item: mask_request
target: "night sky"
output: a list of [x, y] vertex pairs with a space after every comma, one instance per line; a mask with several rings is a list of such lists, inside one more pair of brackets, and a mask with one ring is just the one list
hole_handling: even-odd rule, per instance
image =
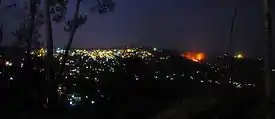
[[[88, 22], [77, 31], [73, 45], [73, 47], [95, 48], [96, 47], [117, 47], [127, 45], [131, 45], [138, 46], [142, 45], [156, 47], [166, 48], [185, 51], [200, 51], [208, 53], [218, 53], [225, 52], [228, 44], [231, 20], [233, 15], [233, 5], [231, 0], [116, 0], [117, 5], [115, 12], [102, 15], [89, 12], [89, 0], [83, 0], [83, 2], [81, 10], [83, 13], [88, 12]], [[242, 51], [250, 55], [255, 53], [258, 54], [262, 52], [263, 30], [262, 0], [236, 0], [237, 11], [236, 28], [234, 36], [234, 51]], [[20, 18], [21, 9], [18, 8], [4, 13], [5, 28], [5, 44], [10, 44], [14, 38], [11, 34], [11, 31], [15, 29]], [[63, 22], [58, 24], [53, 24], [54, 41], [56, 47], [63, 47], [68, 38], [68, 34], [63, 31]], [[74, 11], [74, 2], [70, 2], [69, 5], [68, 18], [71, 18]], [[23, 1], [21, 0], [5, 0], [8, 1]], [[43, 28], [40, 32], [44, 32]], [[44, 40], [42, 37], [40, 40]]]

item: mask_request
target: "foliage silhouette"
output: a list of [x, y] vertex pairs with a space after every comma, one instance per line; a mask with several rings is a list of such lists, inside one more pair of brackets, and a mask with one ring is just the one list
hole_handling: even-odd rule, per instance
[[[62, 75], [65, 65], [68, 55], [70, 49], [73, 42], [74, 36], [76, 32], [76, 30], [82, 26], [82, 25], [86, 23], [87, 19], [87, 15], [85, 14], [79, 14], [79, 11], [81, 0], [77, 0], [75, 8], [74, 18], [72, 20], [68, 20], [66, 23], [65, 28], [64, 26], [64, 31], [68, 32], [70, 36], [65, 49], [65, 53], [62, 58], [62, 62], [60, 71], [60, 75]], [[114, 1], [110, 0], [96, 0], [96, 5], [92, 7], [93, 10], [97, 10], [99, 14], [103, 14], [109, 12], [113, 12], [116, 4]]]

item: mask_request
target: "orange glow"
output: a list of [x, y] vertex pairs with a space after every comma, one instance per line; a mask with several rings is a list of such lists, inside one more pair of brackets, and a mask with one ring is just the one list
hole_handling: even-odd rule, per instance
[[183, 53], [182, 56], [195, 62], [200, 62], [204, 60], [206, 56], [204, 53], [189, 52], [185, 52], [187, 53]]

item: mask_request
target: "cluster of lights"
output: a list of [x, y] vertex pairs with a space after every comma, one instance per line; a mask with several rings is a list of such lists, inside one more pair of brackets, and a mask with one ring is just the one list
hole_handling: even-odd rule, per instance
[[[139, 57], [143, 58], [152, 57], [153, 55], [149, 51], [142, 49], [133, 48], [130, 48], [126, 49], [99, 49], [91, 50], [79, 49], [75, 49], [68, 51], [70, 52], [69, 55], [72, 56], [78, 55], [85, 56], [89, 57], [93, 59], [114, 59], [117, 57], [127, 58], [132, 57]], [[32, 52], [32, 54], [38, 57], [44, 57], [46, 53], [46, 50], [43, 48], [36, 50]], [[65, 52], [63, 49], [57, 48], [54, 54], [56, 56], [57, 56], [64, 53]]]
[[[183, 77], [187, 76], [187, 79], [197, 81], [201, 83], [207, 83], [219, 85], [222, 83], [220, 81], [208, 79], [209, 80], [196, 80], [195, 76], [188, 76], [184, 74], [184, 72], [179, 76]], [[167, 75], [163, 77], [160, 76], [160, 71], [156, 71], [156, 75], [152, 77], [156, 80], [163, 79], [172, 81], [175, 80], [177, 75], [175, 74], [177, 73], [172, 73], [171, 75]], [[232, 85], [236, 88], [243, 88], [254, 87], [257, 85], [253, 84], [243, 84], [235, 81], [231, 81], [231, 78], [229, 81], [230, 84], [234, 84]], [[198, 74], [199, 76], [200, 72], [199, 70], [195, 72], [197, 73], [195, 74]], [[137, 77], [136, 75], [133, 76]]]
[[13, 65], [13, 63], [9, 61], [6, 61], [5, 64], [5, 66], [9, 67]]
[[[80, 49], [70, 50], [69, 55], [75, 57], [72, 59], [68, 59], [65, 65], [69, 68], [66, 74], [63, 79], [81, 79], [78, 77], [82, 77], [86, 80], [92, 80], [95, 82], [100, 82], [101, 77], [100, 74], [106, 72], [112, 73], [116, 71], [118, 67], [126, 65], [119, 62], [116, 57], [126, 58], [131, 57], [139, 57], [143, 59], [148, 63], [146, 59], [149, 58], [149, 59], [153, 57], [152, 53], [146, 50], [140, 49], [132, 49], [106, 49], [88, 50], [84, 50]], [[190, 75], [183, 73], [185, 72], [177, 73], [173, 72], [169, 75], [163, 74], [162, 75], [160, 71], [156, 71], [153, 77], [154, 80], [161, 80], [161, 79], [173, 81], [176, 80], [181, 79], [184, 77], [190, 80], [200, 82], [200, 83], [221, 84], [219, 81], [210, 79], [204, 80], [197, 78], [197, 76], [202, 75], [202, 71], [197, 70], [194, 75]], [[89, 96], [81, 96], [78, 94], [65, 94], [67, 89], [63, 86], [58, 86], [57, 92], [61, 95], [67, 95], [68, 103], [73, 106], [85, 99], [88, 100]], [[198, 62], [204, 59], [205, 55], [202, 53], [198, 53], [193, 56], [193, 60], [191, 56], [186, 55], [183, 57], [189, 57], [192, 61]], [[251, 87], [255, 87], [255, 84], [242, 84], [238, 82], [234, 82], [230, 80], [229, 83], [231, 83], [237, 88]], [[41, 48], [32, 52], [32, 54], [38, 57], [44, 57], [46, 53], [45, 49]], [[162, 56], [157, 58], [153, 61], [159, 62], [159, 60], [168, 60], [171, 56]], [[57, 57], [64, 53], [64, 50], [59, 48], [54, 54]], [[220, 69], [210, 64], [205, 64], [216, 72], [220, 71]], [[133, 79], [137, 81], [141, 80], [139, 76], [133, 73]], [[6, 61], [6, 66], [12, 66], [12, 63], [10, 61]], [[97, 101], [90, 99], [90, 103], [93, 104]], [[42, 68], [37, 68], [41, 72], [45, 70]], [[235, 58], [241, 59], [243, 57], [237, 56]], [[85, 74], [81, 71], [90, 71]], [[12, 76], [9, 80], [15, 80]], [[97, 64], [92, 66], [91, 62]], [[21, 63], [21, 67], [23, 67], [24, 63]], [[100, 95], [101, 99], [105, 95]], [[157, 51], [157, 49], [155, 48], [152, 50]], [[59, 59], [60, 62], [63, 59]], [[272, 69], [273, 73], [275, 70]]]
[[36, 56], [39, 57], [44, 57], [46, 54], [47, 50], [43, 49], [45, 48], [41, 48], [36, 50], [35, 50], [31, 52], [31, 54]]
[[231, 84], [236, 88], [247, 88], [254, 87], [257, 85], [253, 84], [242, 84], [238, 82], [234, 81], [233, 82], [231, 76], [229, 79], [229, 83]]
[[[74, 49], [76, 50], [71, 50], [69, 54], [71, 56], [76, 56], [80, 58], [78, 61], [83, 60], [84, 62], [83, 66], [84, 66], [86, 70], [90, 70], [94, 72], [99, 76], [101, 72], [109, 71], [110, 72], [115, 72], [115, 70], [114, 66], [118, 65], [120, 64], [115, 61], [116, 57], [119, 57], [126, 58], [134, 56], [143, 57], [141, 58], [153, 56], [151, 53], [145, 50], [135, 49], [102, 49], [92, 50]], [[69, 60], [66, 64], [66, 65], [71, 67], [67, 76], [65, 76], [65, 79], [68, 79], [69, 77], [73, 77], [73, 79], [77, 79], [77, 74], [81, 73], [80, 72], [80, 67], [75, 67], [76, 65], [74, 60]], [[198, 62], [204, 59], [205, 58], [205, 54], [201, 53], [185, 53], [184, 57], [188, 58], [196, 62]], [[158, 70], [153, 78], [153, 79], [157, 80], [162, 79], [174, 81], [176, 77], [176, 74], [174, 73], [171, 75], [162, 76]], [[92, 61], [96, 61], [100, 64], [104, 66], [102, 67], [93, 67], [90, 65], [86, 65], [89, 64], [90, 59], [94, 60]], [[91, 74], [89, 74], [84, 78], [90, 80], [90, 79], [95, 81], [93, 82], [99, 82], [100, 78], [96, 76], [91, 77]], [[206, 83], [204, 82], [219, 84], [221, 83], [218, 81], [209, 80], [203, 81], [205, 80], [199, 80], [200, 83]], [[238, 88], [240, 88], [248, 84], [241, 84], [236, 82], [232, 83]], [[56, 54], [60, 54], [64, 53], [64, 50], [60, 48], [56, 50]], [[214, 68], [217, 73], [220, 69], [215, 66], [210, 66], [212, 65], [208, 64], [213, 70]], [[158, 58], [161, 60], [169, 59], [169, 56], [163, 56]], [[138, 75], [133, 74], [133, 78], [138, 81], [140, 79]], [[44, 51], [40, 49], [37, 54], [41, 54], [38, 56], [44, 56], [42, 52]], [[193, 80], [196, 78], [193, 76], [188, 76], [188, 79]], [[182, 74], [178, 75], [182, 77], [186, 76], [183, 72]], [[241, 58], [240, 54], [235, 58]], [[106, 60], [95, 60], [97, 59], [108, 59]], [[247, 85], [250, 86], [254, 86], [254, 84], [250, 84], [252, 85]], [[155, 48], [152, 50], [156, 51], [157, 49]], [[156, 62], [160, 62], [157, 59]], [[198, 70], [196, 73], [200, 73]]]

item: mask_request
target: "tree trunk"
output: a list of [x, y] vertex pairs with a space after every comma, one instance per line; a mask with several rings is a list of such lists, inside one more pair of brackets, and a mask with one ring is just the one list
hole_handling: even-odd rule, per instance
[[37, 11], [36, 8], [36, 0], [30, 0], [29, 4], [30, 8], [30, 14], [31, 16], [29, 29], [28, 36], [26, 40], [27, 40], [27, 63], [30, 63], [31, 57], [31, 55], [32, 41], [34, 28], [35, 26], [34, 27], [35, 23], [34, 25], [36, 12]]
[[264, 55], [265, 55], [264, 65], [265, 71], [265, 85], [266, 107], [266, 119], [270, 119], [272, 118], [271, 114], [271, 109], [272, 91], [272, 83], [273, 83], [271, 79], [271, 64], [272, 52], [271, 54], [272, 46], [272, 42], [271, 33], [272, 35], [271, 26], [271, 16], [270, 9], [271, 11], [270, 4], [270, 0], [264, 0], [264, 19], [265, 25], [264, 23], [265, 33], [265, 51]]
[[[233, 57], [234, 57], [232, 53], [232, 49], [233, 39], [235, 24], [236, 18], [236, 8], [234, 5], [234, 10], [232, 20], [230, 31], [229, 41], [228, 50], [227, 48], [228, 52], [228, 69], [229, 69], [228, 71], [229, 81], [233, 82], [234, 81], [233, 78], [234, 74], [233, 63]], [[233, 83], [229, 83], [229, 88], [231, 89], [233, 89], [233, 85]], [[227, 84], [227, 82], [224, 83]], [[233, 90], [232, 90], [232, 94], [233, 92]]]
[[72, 29], [69, 33], [70, 37], [69, 35], [69, 39], [65, 49], [65, 53], [62, 58], [62, 63], [60, 71], [60, 76], [61, 76], [64, 70], [66, 61], [68, 57], [69, 50], [71, 49], [71, 46], [73, 42], [74, 36], [76, 32], [77, 26], [77, 20], [79, 15], [79, 11], [80, 5], [81, 0], [77, 0], [77, 3], [76, 3], [74, 16], [72, 24], [73, 24], [72, 27]]
[[1, 20], [0, 27], [0, 46], [3, 40], [3, 24]]
[[229, 38], [228, 52], [228, 55], [231, 56], [232, 54], [232, 50], [233, 38], [235, 25], [236, 17], [236, 8], [234, 5], [234, 8], [232, 20], [230, 31], [230, 37], [229, 35], [230, 40]]
[[45, 9], [44, 12], [45, 10], [44, 16], [45, 14], [45, 34], [47, 42], [47, 59], [46, 57], [47, 65], [47, 80], [49, 85], [48, 86], [48, 106], [52, 106], [56, 100], [56, 86], [52, 64], [53, 62], [53, 46], [52, 29], [51, 25], [50, 8], [50, 1], [48, 0], [44, 0]]
[[[3, 20], [1, 20], [0, 27], [0, 47], [3, 40]], [[0, 5], [2, 8], [2, 0], [0, 0]], [[0, 13], [1, 14], [1, 18], [3, 18], [3, 14], [2, 16], [3, 13]]]

